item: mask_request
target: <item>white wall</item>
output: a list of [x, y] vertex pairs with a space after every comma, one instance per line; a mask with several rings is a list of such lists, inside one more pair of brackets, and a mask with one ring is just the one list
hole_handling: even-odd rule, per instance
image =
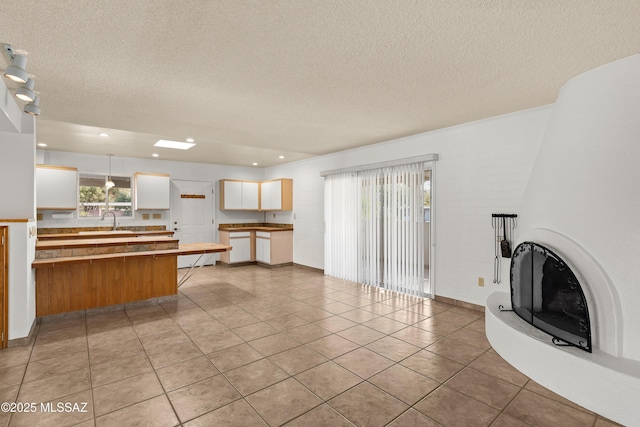
[[3, 80], [3, 84], [0, 84], [0, 132], [20, 133], [22, 125], [22, 118], [23, 114], [18, 106], [9, 90]]
[[[3, 102], [0, 106], [0, 116], [11, 117], [11, 125], [15, 125], [16, 132], [11, 130], [11, 126], [3, 127], [9, 131], [0, 132], [0, 195], [0, 225], [9, 226], [8, 244], [9, 248], [9, 273], [8, 277], [9, 307], [8, 319], [9, 323], [8, 340], [27, 336], [35, 318], [35, 283], [31, 265], [35, 256], [35, 238], [29, 237], [28, 229], [35, 224], [35, 122], [34, 117], [16, 110], [17, 106], [3, 82], [0, 86], [0, 91], [4, 91]], [[20, 220], [23, 222], [2, 222], [2, 220]]]
[[[132, 176], [136, 172], [163, 173], [169, 174], [172, 179], [214, 182], [214, 196], [215, 204], [214, 219], [216, 224], [234, 222], [263, 222], [264, 214], [255, 212], [225, 211], [219, 211], [219, 196], [217, 180], [226, 179], [263, 180], [264, 170], [260, 168], [240, 167], [146, 159], [118, 157], [113, 156], [112, 161], [112, 176]], [[79, 173], [108, 174], [108, 155], [103, 156], [64, 152], [37, 150], [37, 163], [78, 168]], [[43, 220], [38, 222], [38, 227], [44, 228], [105, 226], [104, 222], [99, 219], [78, 218], [77, 213], [73, 213], [73, 219], [51, 219], [52, 211], [43, 211]], [[142, 226], [157, 225], [163, 225], [170, 229], [170, 211], [144, 211], [145, 213], [154, 212], [162, 214], [162, 220], [142, 220], [141, 212], [134, 211], [134, 217], [130, 219], [119, 219], [119, 226], [138, 225]]]
[[[321, 171], [405, 158], [434, 153], [441, 157], [437, 162], [432, 190], [434, 194], [435, 232], [432, 237], [435, 243], [435, 294], [482, 305], [493, 290], [509, 290], [509, 259], [502, 260], [502, 284], [492, 285], [494, 252], [491, 212], [510, 212], [517, 213], [526, 184], [551, 112], [551, 106], [546, 106], [364, 147], [266, 169], [264, 179], [294, 178], [294, 210], [290, 213], [277, 213], [275, 218], [268, 214], [267, 220], [273, 222], [292, 222], [294, 226], [294, 262], [323, 269], [324, 237], [323, 198], [323, 180], [320, 176]], [[477, 277], [485, 277], [485, 288], [477, 287]]]
[[32, 117], [24, 113], [23, 133], [0, 132], [0, 184], [0, 201], [0, 218], [10, 219], [23, 218], [35, 218], [35, 150], [34, 121]]

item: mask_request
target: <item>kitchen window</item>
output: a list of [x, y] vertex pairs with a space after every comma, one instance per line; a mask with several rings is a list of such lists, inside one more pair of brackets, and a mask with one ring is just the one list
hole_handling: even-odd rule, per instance
[[84, 218], [100, 218], [106, 211], [114, 211], [117, 217], [132, 218], [131, 187], [131, 177], [125, 177], [111, 176], [111, 180], [115, 183], [115, 187], [107, 189], [105, 185], [107, 177], [100, 175], [81, 174], [79, 176], [79, 217]]

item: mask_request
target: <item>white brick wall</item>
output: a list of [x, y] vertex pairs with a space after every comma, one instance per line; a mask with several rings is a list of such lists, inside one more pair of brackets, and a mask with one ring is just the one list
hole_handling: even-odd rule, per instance
[[[273, 222], [292, 222], [294, 226], [294, 262], [323, 269], [324, 220], [323, 215], [323, 179], [319, 175], [321, 171], [404, 158], [433, 153], [439, 154], [440, 159], [436, 164], [434, 189], [435, 197], [435, 293], [439, 295], [482, 305], [491, 291], [509, 289], [508, 270], [508, 258], [502, 261], [502, 284], [492, 284], [494, 251], [491, 212], [518, 212], [520, 202], [550, 114], [551, 106], [537, 108], [369, 146], [266, 169], [265, 179], [284, 177], [294, 179], [294, 210], [290, 213], [277, 213], [275, 220], [271, 214], [266, 220]], [[485, 288], [477, 287], [477, 277], [485, 277]]]

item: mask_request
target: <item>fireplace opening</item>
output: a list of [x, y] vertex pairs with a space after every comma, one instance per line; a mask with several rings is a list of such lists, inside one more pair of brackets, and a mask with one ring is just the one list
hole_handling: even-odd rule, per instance
[[572, 345], [589, 352], [592, 352], [590, 323], [586, 299], [576, 276], [561, 258], [549, 249], [532, 242], [522, 242], [514, 251], [511, 263], [511, 294], [512, 308], [522, 319], [553, 336], [553, 342], [558, 345]]

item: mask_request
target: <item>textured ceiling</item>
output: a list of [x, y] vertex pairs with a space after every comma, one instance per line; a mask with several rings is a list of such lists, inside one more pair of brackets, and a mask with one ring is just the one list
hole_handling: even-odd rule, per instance
[[[224, 164], [266, 166], [333, 152], [551, 103], [561, 85], [575, 75], [608, 62], [640, 52], [640, 0], [511, 0], [405, 0], [398, 2], [383, 0], [215, 1], [205, 0], [159, 1], [155, 0], [63, 1], [2, 0], [0, 18], [0, 40], [29, 53], [27, 70], [36, 76], [36, 88], [41, 94], [42, 114], [38, 120], [37, 141], [48, 143], [48, 149], [146, 158], [156, 151], [162, 159]], [[192, 136], [198, 144], [187, 152], [153, 148], [156, 139], [182, 140]], [[95, 136], [104, 129], [112, 136], [107, 139]]]

